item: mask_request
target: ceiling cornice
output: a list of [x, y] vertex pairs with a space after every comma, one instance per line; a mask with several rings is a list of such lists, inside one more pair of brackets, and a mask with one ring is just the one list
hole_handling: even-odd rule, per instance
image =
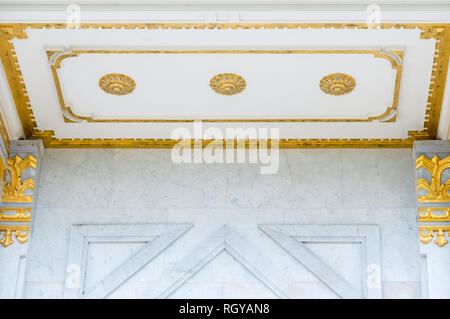
[[[238, 11], [260, 10], [267, 11], [299, 10], [304, 11], [366, 11], [368, 5], [374, 4], [374, 2], [368, 0], [348, 1], [342, 1], [318, 0], [314, 1], [292, 0], [275, 1], [271, 0], [228, 0], [230, 1], [219, 0], [181, 1], [177, 0], [155, 1], [140, 0], [126, 1], [120, 1], [76, 0], [67, 1], [53, 0], [41, 1], [19, 0], [10, 0], [0, 2], [0, 10], [17, 10], [21, 11], [36, 10], [46, 11], [47, 10], [61, 10], [65, 8], [69, 5], [79, 5], [88, 10], [106, 10], [111, 11], [134, 10], [163, 10], [176, 11], [180, 10], [195, 11], [213, 10]], [[384, 10], [389, 11], [425, 11], [450, 10], [450, 3], [446, 0], [415, 0], [403, 1], [379, 0], [375, 2]]]
[[383, 23], [450, 23], [450, 4], [449, 0], [407, 1], [377, 0], [375, 4], [371, 1], [362, 0], [356, 1], [320, 1], [284, 0], [280, 1], [272, 0], [268, 1], [260, 0], [211, 0], [181, 1], [177, 0], [157, 1], [136, 0], [126, 1], [95, 0], [91, 1], [81, 0], [62, 1], [56, 0], [51, 1], [8, 0], [0, 2], [0, 23], [58, 23], [66, 21], [71, 12], [78, 10], [82, 15], [82, 21], [86, 23], [107, 22], [193, 22], [197, 23], [202, 22], [210, 23], [221, 22], [259, 22], [263, 23], [274, 22], [308, 22], [313, 23], [364, 22], [377, 11]]

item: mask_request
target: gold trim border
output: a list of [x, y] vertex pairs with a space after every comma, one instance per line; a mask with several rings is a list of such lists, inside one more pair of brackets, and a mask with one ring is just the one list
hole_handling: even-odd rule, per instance
[[[31, 213], [31, 207], [3, 207], [1, 208], [0, 209], [0, 222], [28, 222], [30, 221]], [[14, 214], [8, 214], [5, 212], [14, 212]]]
[[[420, 207], [419, 210], [419, 222], [450, 222], [450, 207]], [[442, 212], [442, 214], [437, 214], [434, 212]]]
[[[336, 140], [296, 139], [280, 141], [280, 147], [291, 148], [363, 148], [411, 148], [414, 140], [436, 139], [443, 98], [450, 54], [450, 23], [381, 23], [379, 29], [421, 29], [421, 39], [436, 39], [435, 52], [423, 130], [408, 132], [408, 137], [404, 139], [340, 139]], [[173, 140], [157, 139], [111, 139], [107, 140], [99, 139], [57, 139], [53, 130], [38, 130], [12, 41], [13, 38], [27, 39], [26, 28], [41, 29], [45, 28], [56, 29], [67, 29], [67, 25], [63, 23], [24, 23], [10, 24], [2, 23], [0, 27], [0, 56], [22, 125], [26, 137], [30, 139], [42, 139], [45, 147], [54, 148], [97, 148], [101, 147], [158, 148], [167, 148], [177, 142]], [[278, 29], [369, 29], [370, 25], [363, 23], [221, 23], [217, 24], [199, 23], [85, 23], [80, 25], [79, 29], [111, 29], [115, 28], [124, 29]]]
[[[243, 148], [248, 149], [251, 147], [270, 148], [275, 141], [280, 149], [292, 149], [303, 148], [307, 149], [322, 148], [411, 148], [413, 144], [413, 139], [300, 139], [260, 140], [247, 140], [243, 141], [237, 140], [233, 140], [229, 141], [225, 140], [183, 140], [183, 142], [189, 144], [193, 147], [200, 144], [204, 148], [213, 141], [217, 143], [223, 143], [227, 149], [231, 144], [235, 149]], [[172, 148], [182, 140], [166, 139], [57, 139], [53, 138], [50, 142], [51, 144], [46, 147], [59, 148], [146, 148], [167, 149]]]
[[[403, 51], [391, 51], [381, 52], [378, 50], [290, 50], [286, 50], [72, 50], [66, 54], [64, 51], [47, 51], [49, 62], [55, 54], [59, 54], [50, 65], [61, 109], [65, 123], [77, 123], [82, 121], [86, 121], [92, 123], [127, 123], [131, 122], [148, 123], [184, 122], [189, 123], [196, 121], [209, 122], [263, 122], [267, 123], [278, 122], [371, 122], [377, 120], [384, 122], [395, 122], [397, 114], [383, 121], [386, 116], [397, 110], [403, 59]], [[379, 115], [369, 117], [365, 119], [303, 119], [299, 118], [285, 119], [97, 119], [87, 116], [81, 116], [75, 113], [70, 107], [66, 106], [60, 80], [58, 74], [57, 70], [61, 68], [61, 63], [68, 58], [78, 57], [81, 54], [365, 54], [367, 55], [372, 54], [376, 58], [382, 58], [388, 60], [396, 71], [394, 90], [392, 105]], [[389, 53], [397, 55], [401, 61], [400, 65]], [[69, 114], [75, 121], [65, 115]]]

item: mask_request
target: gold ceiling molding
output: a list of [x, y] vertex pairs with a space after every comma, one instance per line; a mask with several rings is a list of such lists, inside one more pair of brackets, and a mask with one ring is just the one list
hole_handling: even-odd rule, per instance
[[15, 236], [15, 237], [18, 242], [23, 244], [28, 240], [29, 232], [29, 226], [27, 225], [15, 226], [17, 225], [0, 225], [0, 234], [4, 232], [3, 238], [0, 239], [0, 244], [1, 244], [5, 247], [7, 247], [14, 243], [12, 236], [13, 232]]
[[445, 246], [448, 242], [446, 238], [445, 237], [444, 233], [447, 232], [447, 235], [450, 236], [450, 225], [442, 225], [430, 226], [426, 225], [428, 226], [419, 226], [420, 235], [420, 239], [422, 243], [426, 244], [430, 242], [433, 238], [434, 237], [434, 233], [436, 233], [436, 240], [433, 242], [441, 247]]
[[34, 189], [34, 178], [29, 178], [22, 182], [22, 174], [26, 169], [30, 168], [36, 169], [36, 163], [37, 161], [35, 157], [30, 155], [23, 159], [17, 155], [12, 159], [7, 159], [7, 169], [10, 174], [10, 183], [4, 180], [3, 193], [3, 202], [7, 202], [9, 203], [13, 202], [18, 203], [32, 203], [33, 195], [26, 195], [25, 192], [30, 190], [33, 191]]
[[377, 58], [382, 58], [388, 60], [391, 64], [392, 68], [396, 70], [396, 75], [392, 105], [379, 115], [361, 119], [304, 119], [300, 118], [286, 119], [201, 119], [204, 122], [261, 122], [265, 123], [274, 122], [371, 122], [375, 121], [386, 122], [395, 122], [397, 114], [398, 100], [402, 70], [403, 51], [356, 50], [83, 50], [57, 51], [47, 51], [47, 57], [48, 57], [54, 80], [60, 106], [65, 123], [79, 123], [85, 121], [95, 123], [117, 123], [138, 122], [143, 123], [148, 122], [152, 123], [181, 122], [193, 122], [200, 119], [101, 119], [77, 114], [68, 106], [65, 103], [57, 69], [61, 68], [61, 64], [65, 59], [70, 58], [77, 57], [82, 54], [370, 54]]
[[423, 168], [430, 172], [431, 178], [430, 182], [423, 178], [420, 178], [417, 182], [417, 192], [423, 190], [428, 193], [425, 195], [418, 195], [418, 202], [450, 202], [450, 178], [446, 181], [441, 181], [442, 174], [446, 169], [450, 169], [450, 156], [441, 159], [435, 155], [430, 161], [425, 155], [420, 155], [416, 160], [416, 170], [422, 168]]
[[31, 211], [31, 207], [3, 207], [1, 208], [0, 209], [0, 222], [28, 222], [30, 221]]
[[[15, 24], [0, 24], [0, 56], [22, 125], [26, 137], [30, 139], [42, 139], [45, 147], [125, 147], [146, 147], [165, 148], [177, 141], [166, 142], [168, 140], [148, 139], [135, 140], [131, 139], [111, 139], [107, 140], [99, 139], [57, 139], [53, 131], [47, 130], [39, 130], [35, 120], [13, 44], [11, 40], [15, 38], [20, 39], [27, 39], [26, 28], [41, 29], [45, 28], [66, 29], [67, 25], [63, 23], [19, 23]], [[421, 29], [421, 39], [436, 39], [434, 61], [424, 124], [424, 129], [416, 131], [409, 131], [407, 139], [376, 140], [372, 139], [362, 140], [355, 139], [351, 140], [316, 140], [296, 139], [284, 145], [294, 148], [317, 147], [412, 147], [414, 140], [423, 139], [435, 139], [437, 135], [450, 54], [450, 24], [434, 23], [381, 23], [379, 29]], [[199, 23], [82, 23], [80, 29], [213, 29], [353, 29], [369, 29], [369, 25], [365, 23], [221, 23], [217, 24]]]
[[223, 95], [229, 96], [237, 94], [242, 92], [246, 87], [246, 81], [240, 76], [235, 74], [229, 73], [223, 73], [215, 76], [210, 80], [210, 87], [217, 93]]
[[356, 85], [356, 82], [354, 78], [346, 74], [340, 73], [334, 73], [326, 76], [322, 78], [319, 84], [320, 88], [324, 93], [337, 96], [349, 93], [353, 91]]
[[450, 222], [450, 207], [420, 207], [419, 210], [419, 222]]
[[433, 26], [429, 25], [422, 28], [421, 39], [436, 39], [435, 50], [428, 98], [425, 119], [425, 127], [431, 139], [436, 138], [443, 99], [450, 55], [450, 24], [446, 24], [439, 26]]
[[[167, 149], [172, 148], [182, 140], [168, 139], [59, 139], [55, 138], [52, 131], [44, 131], [36, 138], [42, 138], [46, 147], [55, 148], [144, 148]], [[307, 149], [326, 148], [411, 148], [413, 144], [413, 139], [281, 139], [276, 141], [279, 148], [286, 149], [292, 149], [303, 148]], [[244, 144], [244, 148], [248, 149], [250, 144], [256, 145], [261, 148], [270, 148], [274, 141], [270, 139], [268, 140], [246, 140]], [[191, 139], [190, 142], [192, 147], [201, 144], [203, 148], [213, 141], [227, 145], [227, 140], [218, 141], [214, 140], [201, 140], [201, 143]], [[241, 143], [233, 139], [234, 148], [240, 148]]]
[[112, 74], [107, 74], [100, 78], [99, 83], [99, 87], [106, 93], [114, 95], [126, 95], [132, 93], [134, 90], [136, 85], [134, 80], [130, 77], [126, 75], [117, 73], [110, 73]]

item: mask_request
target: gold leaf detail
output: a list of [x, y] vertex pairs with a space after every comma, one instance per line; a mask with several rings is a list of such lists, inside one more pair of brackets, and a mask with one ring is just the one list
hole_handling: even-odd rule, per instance
[[219, 74], [213, 77], [210, 81], [210, 86], [216, 93], [229, 96], [237, 94], [242, 92], [246, 87], [246, 81], [240, 76], [235, 74], [229, 73], [222, 73], [224, 74]]
[[446, 202], [450, 201], [450, 179], [441, 184], [441, 176], [444, 170], [450, 168], [450, 156], [442, 159], [436, 156], [431, 160], [422, 155], [416, 159], [416, 170], [422, 167], [430, 172], [431, 176], [431, 182], [429, 182], [423, 178], [420, 178], [417, 182], [417, 192], [424, 190], [428, 193], [425, 195], [418, 195], [418, 202]]
[[[2, 207], [0, 210], [0, 222], [30, 222], [31, 207]], [[14, 214], [9, 214], [6, 212], [14, 212]]]
[[420, 239], [422, 243], [426, 244], [430, 242], [433, 238], [435, 231], [437, 234], [436, 239], [434, 243], [441, 247], [445, 246], [448, 242], [448, 241], [445, 237], [444, 232], [447, 232], [448, 235], [450, 230], [450, 225], [443, 225], [441, 226], [437, 225], [435, 226], [420, 226], [419, 229]]
[[1, 239], [0, 240], [0, 244], [1, 244], [5, 247], [7, 247], [13, 244], [14, 242], [12, 238], [12, 233], [14, 233], [16, 238], [18, 242], [23, 244], [28, 241], [29, 231], [29, 226], [17, 226], [11, 225], [3, 226], [4, 225], [0, 226], [0, 233], [4, 232], [3, 238]]
[[136, 86], [135, 81], [130, 77], [123, 74], [113, 73], [111, 74], [107, 74], [100, 78], [99, 83], [99, 87], [105, 92], [109, 94], [116, 95], [125, 95], [129, 94], [133, 92]]
[[25, 195], [25, 191], [29, 190], [34, 191], [34, 178], [29, 178], [22, 182], [22, 174], [27, 168], [31, 168], [36, 169], [36, 163], [37, 161], [35, 157], [30, 155], [23, 159], [17, 155], [12, 159], [7, 159], [7, 169], [10, 173], [11, 179], [11, 183], [9, 184], [4, 180], [3, 197], [3, 202], [9, 202], [28, 203], [32, 202], [32, 195]]
[[320, 83], [320, 87], [323, 92], [327, 94], [339, 96], [337, 95], [342, 95], [352, 92], [356, 85], [355, 79], [350, 76], [346, 74], [340, 73], [334, 73], [326, 76], [321, 79]]
[[[450, 207], [420, 207], [419, 210], [419, 222], [450, 222]], [[441, 212], [441, 214], [440, 214], [436, 212]]]

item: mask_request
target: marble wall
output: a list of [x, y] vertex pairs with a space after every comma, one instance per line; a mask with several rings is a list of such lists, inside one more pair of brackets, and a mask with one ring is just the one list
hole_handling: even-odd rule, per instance
[[42, 161], [38, 196], [34, 212], [34, 230], [29, 248], [25, 278], [24, 296], [30, 298], [75, 298], [79, 297], [146, 298], [156, 297], [165, 298], [262, 298], [266, 297], [311, 298], [367, 297], [402, 298], [421, 298], [421, 277], [414, 167], [412, 150], [280, 150], [280, 169], [276, 175], [261, 175], [257, 164], [172, 164], [169, 150], [148, 150], [78, 149], [68, 150], [46, 149]]

